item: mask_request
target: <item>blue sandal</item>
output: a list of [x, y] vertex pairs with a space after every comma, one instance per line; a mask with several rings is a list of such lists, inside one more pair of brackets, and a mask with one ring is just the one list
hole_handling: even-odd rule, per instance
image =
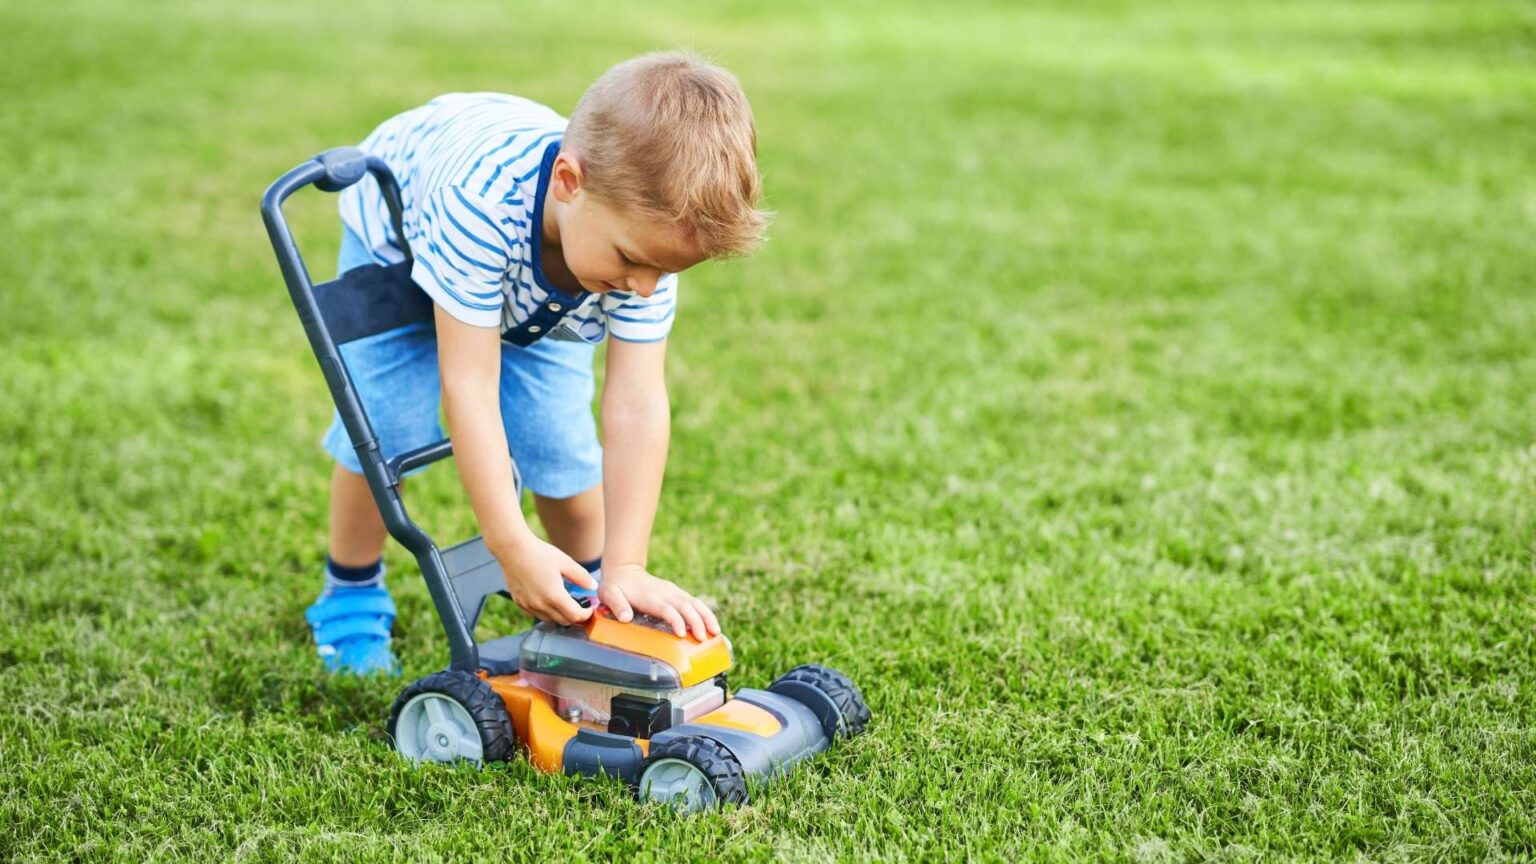
[[390, 648], [390, 632], [396, 613], [396, 608], [387, 590], [381, 585], [337, 588], [324, 592], [304, 614], [314, 634], [318, 653], [330, 671], [363, 674], [381, 673], [392, 676], [400, 673], [399, 664]]

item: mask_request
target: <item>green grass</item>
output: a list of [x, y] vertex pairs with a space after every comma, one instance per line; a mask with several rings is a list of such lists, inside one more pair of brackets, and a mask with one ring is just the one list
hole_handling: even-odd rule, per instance
[[[1536, 566], [1531, 502], [1536, 491], [1536, 10], [1517, 2], [1224, 4], [897, 5], [405, 4], [313, 11], [307, 3], [90, 4], [67, 1], [0, 8], [0, 807], [0, 859], [372, 860], [769, 859], [1479, 860], [1536, 856]], [[653, 546], [653, 569], [713, 598], [740, 655], [735, 681], [759, 686], [798, 661], [828, 661], [860, 682], [876, 714], [871, 731], [738, 810], [687, 818], [631, 802], [619, 786], [542, 776], [521, 761], [484, 770], [408, 770], [383, 741], [383, 718], [400, 682], [328, 679], [318, 672], [302, 619], [323, 557], [328, 402], [257, 220], [257, 196], [279, 172], [324, 147], [356, 141], [383, 117], [451, 89], [509, 89], [567, 110], [596, 73], [636, 52], [682, 44], [704, 49], [738, 72], [755, 104], [775, 237], [759, 257], [690, 273], [672, 350], [674, 444]], [[399, 649], [413, 677], [442, 666], [447, 648], [409, 558], [392, 549]], [[474, 531], [453, 471], [441, 468], [411, 490], [409, 504], [444, 541]], [[309, 259], [324, 273], [336, 244], [332, 202], [316, 192], [290, 208]]]

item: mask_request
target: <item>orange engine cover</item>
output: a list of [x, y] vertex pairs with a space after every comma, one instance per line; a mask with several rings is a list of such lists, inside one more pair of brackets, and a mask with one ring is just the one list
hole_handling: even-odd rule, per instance
[[677, 670], [683, 687], [690, 687], [728, 671], [732, 665], [731, 643], [721, 633], [699, 642], [691, 637], [676, 637], [664, 623], [661, 630], [651, 623], [641, 623], [638, 615], [635, 621], [624, 623], [599, 612], [583, 624], [590, 641], [657, 659], [667, 663]]

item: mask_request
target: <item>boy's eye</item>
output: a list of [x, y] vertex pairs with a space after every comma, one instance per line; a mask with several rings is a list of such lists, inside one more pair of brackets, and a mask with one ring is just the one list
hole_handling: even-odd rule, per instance
[[636, 262], [632, 260], [625, 254], [621, 251], [619, 251], [619, 255], [626, 265], [634, 266]]

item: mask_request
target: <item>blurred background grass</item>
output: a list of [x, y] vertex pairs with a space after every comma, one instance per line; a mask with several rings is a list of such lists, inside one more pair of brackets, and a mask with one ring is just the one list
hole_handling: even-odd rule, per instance
[[[1493, 858], [1535, 847], [1532, 550], [1536, 174], [1536, 13], [1529, 4], [1396, 2], [1249, 4], [527, 4], [65, 3], [0, 8], [0, 546], [0, 858], [732, 858]], [[675, 440], [651, 558], [657, 571], [713, 598], [738, 649], [737, 683], [760, 685], [796, 662], [826, 660], [853, 675], [877, 712], [872, 732], [736, 811], [684, 819], [631, 804], [620, 787], [542, 777], [520, 762], [482, 772], [403, 769], [382, 740], [383, 716], [400, 683], [322, 678], [301, 619], [323, 562], [326, 394], [277, 274], [255, 207], [267, 182], [314, 151], [358, 140], [383, 118], [448, 90], [514, 91], [566, 111], [601, 70], [636, 53], [697, 47], [738, 73], [755, 105], [769, 204], [781, 214], [762, 255], [688, 274], [670, 358]], [[410, 561], [392, 549], [399, 649], [412, 677], [443, 665], [447, 650]], [[445, 542], [474, 532], [454, 473], [438, 468], [410, 492], [414, 511]], [[328, 274], [337, 243], [333, 201], [314, 193], [289, 208], [313, 271]]]

